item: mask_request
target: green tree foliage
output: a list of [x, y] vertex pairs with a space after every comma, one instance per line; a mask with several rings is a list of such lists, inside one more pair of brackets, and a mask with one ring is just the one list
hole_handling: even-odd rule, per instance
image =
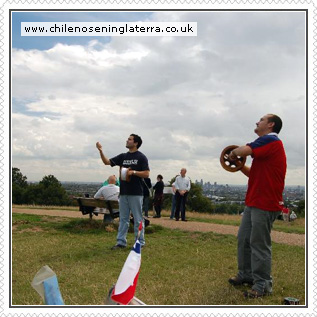
[[52, 175], [47, 175], [49, 176], [44, 176], [42, 180], [39, 182], [38, 186], [39, 187], [34, 190], [38, 195], [38, 204], [45, 205], [69, 205], [70, 203], [69, 199], [65, 190], [57, 179], [57, 178]]
[[56, 205], [54, 206], [70, 205], [71, 202], [65, 190], [60, 183], [57, 178], [52, 175], [44, 176], [42, 180], [37, 184], [27, 184], [27, 177], [23, 175], [18, 168], [12, 168], [12, 203], [17, 204], [24, 204], [47, 205]]
[[41, 185], [45, 188], [48, 188], [52, 186], [55, 187], [60, 187], [61, 185], [61, 184], [56, 177], [52, 175], [47, 175], [49, 176], [44, 176], [42, 180], [38, 183]]
[[243, 212], [245, 206], [235, 203], [232, 204], [228, 203], [220, 203], [215, 206], [215, 213], [218, 214], [239, 214]]
[[300, 200], [298, 204], [296, 209], [294, 210], [297, 216], [300, 217], [305, 217], [305, 200]]
[[28, 183], [27, 182], [27, 177], [23, 175], [19, 169], [14, 167], [12, 169], [12, 184], [14, 184], [24, 188], [27, 187]]
[[25, 200], [24, 202], [25, 204], [40, 205], [42, 200], [42, 195], [41, 190], [39, 184], [30, 184], [26, 190], [25, 196]]
[[205, 213], [213, 213], [215, 209], [215, 208], [211, 200], [207, 197], [203, 195], [203, 190], [201, 186], [197, 184], [193, 183], [191, 183], [191, 188], [188, 194], [187, 201], [187, 203], [188, 209], [193, 211]]
[[12, 170], [12, 203], [16, 204], [20, 204], [24, 203], [25, 199], [25, 196], [28, 185], [26, 176], [24, 176], [18, 168], [13, 167]]

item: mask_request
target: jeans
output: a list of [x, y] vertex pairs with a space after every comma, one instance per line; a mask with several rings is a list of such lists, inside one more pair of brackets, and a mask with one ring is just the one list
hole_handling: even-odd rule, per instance
[[252, 207], [245, 206], [243, 215], [238, 233], [238, 277], [255, 282], [252, 289], [260, 293], [272, 293], [273, 281], [271, 274], [272, 248], [271, 243], [271, 235], [270, 235], [273, 223], [280, 213], [278, 212], [267, 211]]
[[148, 217], [149, 205], [149, 196], [144, 196], [143, 199], [143, 206], [142, 206], [145, 218], [146, 217]]
[[121, 195], [119, 199], [119, 216], [120, 214], [119, 227], [117, 237], [117, 244], [125, 246], [127, 245], [127, 235], [129, 227], [130, 221], [130, 210], [133, 215], [134, 219], [134, 230], [135, 238], [137, 238], [138, 231], [139, 225], [142, 220], [143, 226], [139, 240], [141, 245], [145, 245], [144, 234], [144, 223], [143, 219], [142, 210], [143, 196], [131, 195]]

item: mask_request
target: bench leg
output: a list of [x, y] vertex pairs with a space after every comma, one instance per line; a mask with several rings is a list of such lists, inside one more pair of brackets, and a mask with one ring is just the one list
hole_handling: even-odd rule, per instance
[[104, 217], [103, 222], [107, 224], [113, 223], [113, 219], [110, 214], [104, 214]]

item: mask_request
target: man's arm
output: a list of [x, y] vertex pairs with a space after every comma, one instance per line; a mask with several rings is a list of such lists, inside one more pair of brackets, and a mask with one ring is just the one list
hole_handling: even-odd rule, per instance
[[150, 174], [150, 171], [149, 170], [143, 171], [128, 170], [127, 174], [130, 176], [132, 175], [137, 176], [141, 178], [148, 178]]
[[105, 165], [109, 165], [111, 164], [110, 161], [103, 153], [101, 144], [98, 141], [96, 144], [97, 149], [99, 150], [100, 156], [102, 160]]
[[229, 155], [229, 159], [235, 159], [239, 156], [245, 157], [251, 155], [252, 153], [252, 149], [251, 147], [246, 145], [247, 146], [241, 146], [232, 150], [230, 154]]
[[[252, 154], [252, 148], [249, 146], [241, 146], [237, 148], [233, 150], [232, 150], [228, 157], [228, 159], [233, 161], [239, 157], [237, 156], [244, 157], [248, 156]], [[245, 175], [248, 177], [249, 177], [250, 171], [250, 167], [245, 165], [244, 165], [242, 169], [240, 171]]]
[[94, 196], [94, 199], [102, 199], [103, 198], [102, 193], [102, 187], [101, 187]]

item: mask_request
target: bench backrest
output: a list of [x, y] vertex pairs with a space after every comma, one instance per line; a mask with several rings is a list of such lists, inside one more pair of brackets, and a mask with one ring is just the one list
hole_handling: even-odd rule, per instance
[[114, 201], [99, 199], [89, 198], [77, 197], [75, 198], [79, 206], [92, 207], [109, 208], [110, 205], [113, 210], [118, 209], [119, 209], [119, 203], [118, 201]]

